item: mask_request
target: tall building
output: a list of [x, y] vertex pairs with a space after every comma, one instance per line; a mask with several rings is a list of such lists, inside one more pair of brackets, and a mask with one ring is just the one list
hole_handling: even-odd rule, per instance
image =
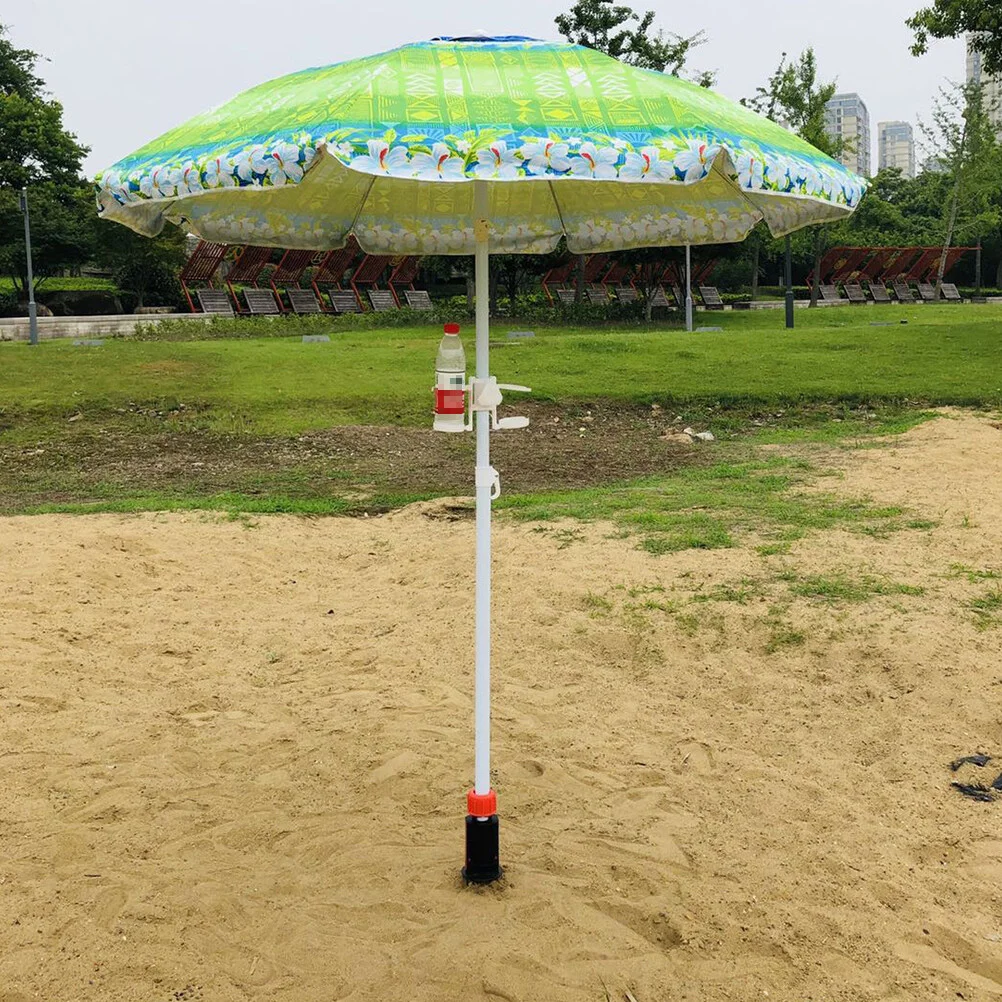
[[967, 61], [966, 78], [968, 83], [977, 83], [981, 84], [984, 107], [998, 134], [1002, 137], [1002, 79], [986, 75], [982, 68], [983, 55], [972, 48], [970, 35], [967, 41]]
[[914, 134], [911, 124], [904, 122], [883, 122], [878, 124], [878, 169], [896, 168], [902, 171], [903, 176], [914, 179], [916, 172], [916, 160]]
[[826, 129], [831, 136], [843, 140], [846, 148], [840, 157], [841, 162], [847, 167], [863, 177], [869, 177], [871, 173], [871, 135], [869, 113], [865, 104], [857, 93], [848, 93], [835, 95], [827, 104], [825, 109]]

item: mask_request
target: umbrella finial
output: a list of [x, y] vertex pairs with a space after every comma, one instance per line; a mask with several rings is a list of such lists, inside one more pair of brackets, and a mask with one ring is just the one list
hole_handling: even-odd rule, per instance
[[509, 42], [538, 42], [542, 40], [531, 36], [511, 35], [493, 35], [483, 30], [478, 30], [467, 34], [458, 36], [438, 36], [431, 38], [432, 42], [490, 43]]

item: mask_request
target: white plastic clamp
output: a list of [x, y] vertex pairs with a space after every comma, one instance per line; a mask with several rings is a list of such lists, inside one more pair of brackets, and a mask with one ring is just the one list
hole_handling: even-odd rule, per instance
[[477, 489], [484, 488], [490, 488], [491, 494], [491, 500], [497, 499], [501, 493], [500, 477], [498, 471], [492, 466], [487, 467], [477, 467], [475, 471], [475, 486]]
[[473, 414], [477, 412], [486, 412], [490, 414], [492, 430], [512, 430], [524, 428], [529, 425], [529, 418], [523, 417], [497, 418], [497, 408], [503, 401], [501, 390], [516, 392], [531, 392], [530, 387], [514, 384], [498, 384], [495, 376], [490, 376], [485, 379], [472, 378], [468, 385], [470, 397], [470, 413], [468, 430], [473, 428]]

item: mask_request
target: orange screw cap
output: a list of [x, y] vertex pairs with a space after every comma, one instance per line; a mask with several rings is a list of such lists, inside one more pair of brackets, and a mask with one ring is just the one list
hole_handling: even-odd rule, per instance
[[468, 812], [469, 816], [481, 818], [497, 814], [497, 799], [496, 792], [492, 789], [486, 794], [477, 794], [472, 788], [467, 795]]

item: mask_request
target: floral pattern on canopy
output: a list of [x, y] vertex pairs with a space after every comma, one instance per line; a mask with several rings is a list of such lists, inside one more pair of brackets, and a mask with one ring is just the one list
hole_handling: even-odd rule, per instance
[[583, 253], [632, 247], [741, 241], [762, 218], [776, 235], [852, 213], [866, 189], [863, 180], [779, 126], [707, 90], [670, 76], [630, 67], [586, 47], [525, 39], [445, 40], [408, 45], [371, 57], [304, 71], [261, 85], [162, 136], [97, 176], [99, 212], [144, 234], [156, 234], [169, 220], [213, 241], [313, 248], [339, 247], [353, 231], [364, 249], [374, 253], [471, 254], [474, 246], [472, 180], [489, 181], [492, 252], [549, 252], [565, 234], [570, 250]]

